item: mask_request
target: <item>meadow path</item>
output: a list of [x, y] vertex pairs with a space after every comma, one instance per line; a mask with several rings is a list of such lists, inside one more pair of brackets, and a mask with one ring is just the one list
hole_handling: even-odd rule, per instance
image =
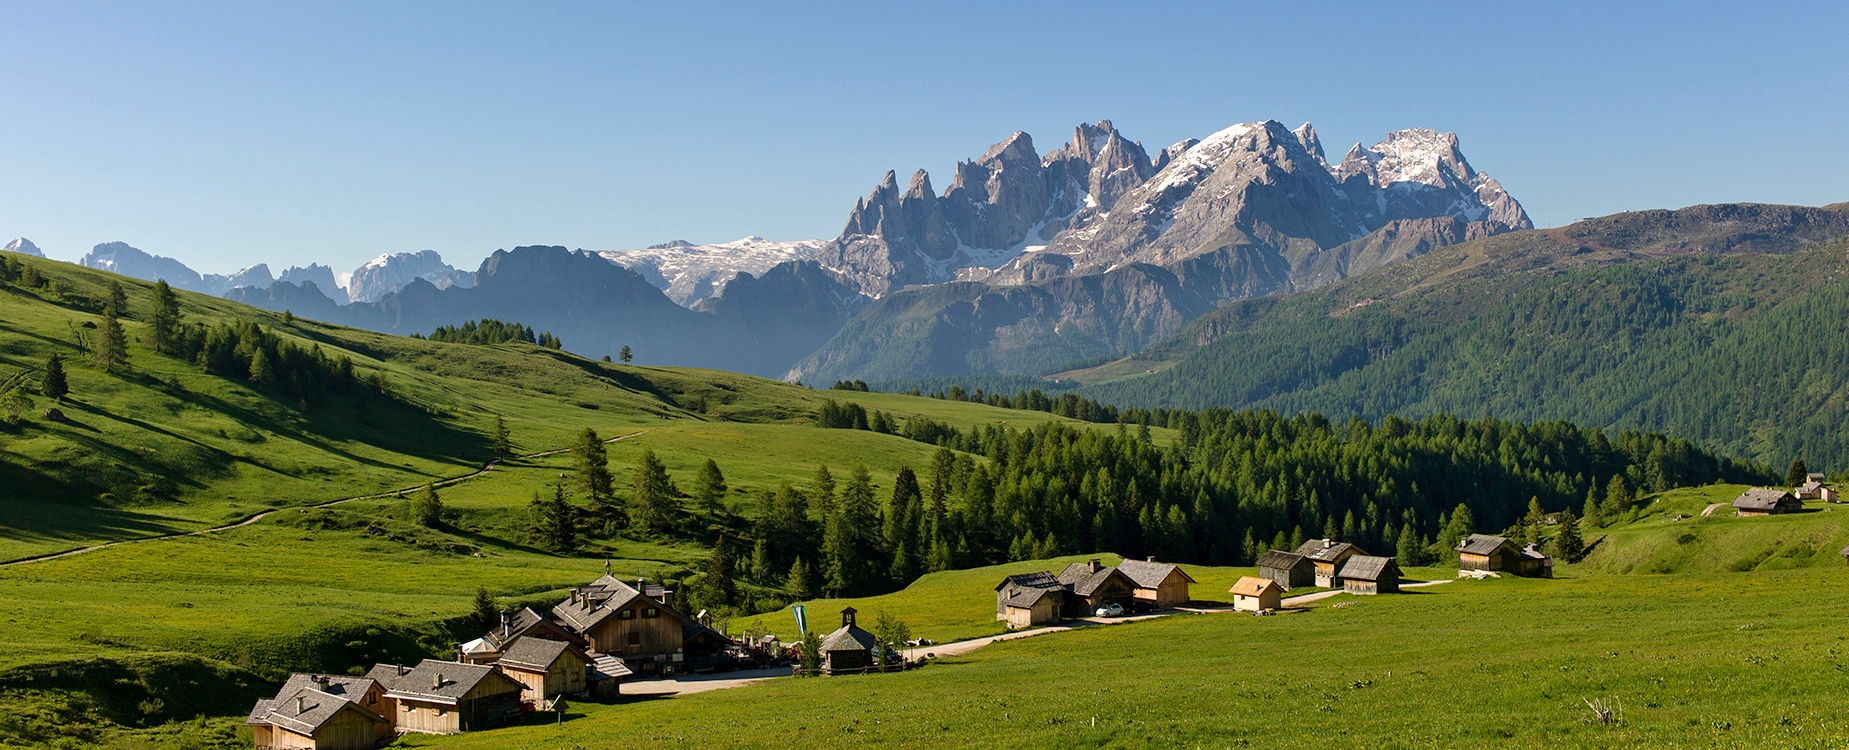
[[[421, 484], [401, 489], [336, 499], [315, 504], [272, 509], [256, 513], [230, 524], [187, 532], [177, 532], [115, 541], [64, 551], [0, 562], [0, 568], [64, 558], [124, 544], [196, 536], [247, 526], [279, 511], [324, 508], [352, 501], [383, 498], [414, 491], [425, 486]], [[463, 475], [435, 480], [427, 483], [435, 487], [446, 487], [484, 476], [501, 463], [498, 458], [485, 464], [479, 470]], [[567, 452], [573, 448], [568, 447], [519, 456], [523, 460], [535, 459]], [[632, 433], [604, 440], [606, 445], [644, 434], [650, 430], [641, 430]]]
[[1706, 507], [1700, 514], [1702, 516], [1710, 516], [1717, 510], [1724, 507], [1729, 507], [1730, 503], [1715, 503]]

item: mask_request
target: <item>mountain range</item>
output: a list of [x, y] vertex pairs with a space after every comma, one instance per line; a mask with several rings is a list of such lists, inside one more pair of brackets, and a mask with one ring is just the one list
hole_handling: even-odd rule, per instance
[[1328, 162], [1312, 125], [1290, 129], [1274, 121], [1247, 123], [1151, 152], [1106, 121], [1078, 125], [1066, 143], [1042, 156], [1027, 133], [1016, 132], [956, 168], [941, 194], [921, 169], [901, 188], [893, 171], [851, 209], [840, 236], [828, 241], [775, 242], [755, 237], [710, 246], [676, 241], [637, 250], [583, 251], [538, 244], [495, 252], [474, 271], [454, 268], [433, 251], [381, 255], [342, 279], [322, 264], [272, 274], [263, 263], [226, 275], [196, 273], [182, 263], [117, 242], [99, 245], [80, 263], [316, 318], [393, 333], [419, 332], [484, 316], [513, 320], [561, 335], [567, 348], [595, 356], [629, 345], [640, 361], [722, 367], [794, 380], [880, 379], [985, 373], [1033, 374], [1073, 360], [1129, 355], [1228, 301], [1317, 287], [1440, 247], [1532, 226], [1523, 209], [1496, 181], [1470, 166], [1453, 134], [1421, 129], [1397, 131], [1370, 148], [1356, 143], [1337, 164]]

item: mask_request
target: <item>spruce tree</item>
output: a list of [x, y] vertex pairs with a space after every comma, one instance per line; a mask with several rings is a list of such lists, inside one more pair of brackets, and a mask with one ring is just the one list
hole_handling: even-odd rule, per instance
[[153, 291], [148, 318], [150, 325], [151, 344], [156, 351], [171, 356], [178, 355], [182, 320], [179, 301], [171, 286], [163, 279], [156, 283]]
[[1577, 520], [1570, 509], [1562, 512], [1558, 529], [1554, 541], [1557, 556], [1569, 563], [1577, 562], [1584, 553], [1584, 544], [1580, 532]]
[[815, 473], [810, 483], [814, 509], [818, 516], [824, 520], [834, 515], [836, 503], [836, 482], [828, 468], [825, 464], [819, 464], [816, 469]]
[[1596, 487], [1588, 490], [1582, 510], [1582, 514], [1587, 524], [1593, 526], [1603, 526], [1601, 504], [1596, 492]]
[[605, 445], [594, 429], [587, 427], [579, 433], [578, 439], [573, 449], [575, 479], [589, 500], [594, 503], [607, 502], [613, 497], [613, 481], [607, 465], [608, 461]]
[[93, 341], [92, 352], [94, 363], [98, 369], [111, 374], [119, 374], [127, 370], [126, 333], [116, 317], [105, 311]]
[[914, 540], [916, 532], [914, 517], [921, 498], [916, 476], [909, 467], [901, 467], [895, 479], [892, 493], [889, 500], [883, 530], [888, 549], [897, 550], [903, 543]]
[[112, 280], [106, 294], [104, 301], [104, 310], [110, 316], [119, 318], [127, 316], [128, 300], [125, 291], [119, 282]]
[[1603, 518], [1609, 523], [1630, 509], [1634, 501], [1630, 486], [1623, 475], [1619, 474], [1612, 477], [1606, 489]]
[[1449, 522], [1444, 526], [1440, 537], [1447, 549], [1454, 549], [1461, 540], [1476, 532], [1474, 517], [1467, 505], [1460, 503], [1452, 513]]
[[503, 418], [497, 414], [492, 436], [493, 444], [492, 449], [498, 457], [510, 457], [513, 451], [510, 433]]
[[673, 484], [664, 465], [651, 450], [645, 450], [639, 458], [632, 480], [630, 511], [631, 517], [648, 533], [664, 533], [671, 530], [678, 515]]
[[692, 494], [702, 513], [710, 517], [719, 517], [725, 511], [724, 498], [729, 489], [720, 468], [713, 459], [709, 458], [704, 464], [695, 480], [694, 489]]
[[41, 394], [60, 403], [69, 392], [67, 379], [63, 366], [63, 360], [61, 356], [54, 353], [48, 357], [41, 383]]
[[1800, 458], [1792, 460], [1785, 478], [1786, 487], [1795, 488], [1805, 484], [1808, 480], [1808, 469], [1804, 461]]
[[811, 570], [802, 557], [798, 556], [794, 561], [788, 576], [786, 588], [790, 591], [795, 601], [806, 601], [814, 598], [814, 591]]
[[250, 380], [256, 383], [266, 385], [272, 384], [276, 378], [275, 368], [270, 357], [263, 348], [258, 347], [252, 357], [249, 373]]
[[541, 533], [547, 547], [556, 553], [565, 554], [575, 550], [579, 547], [578, 514], [577, 509], [567, 500], [563, 481], [554, 483], [554, 492], [551, 500], [544, 503], [541, 512]]
[[478, 587], [475, 593], [473, 601], [473, 613], [475, 618], [480, 626], [491, 629], [499, 624], [500, 612], [494, 594], [484, 587]]
[[440, 523], [443, 509], [442, 502], [432, 483], [427, 483], [411, 501], [412, 512], [415, 522], [426, 527], [434, 527]]
[[1401, 567], [1415, 567], [1424, 564], [1423, 550], [1419, 544], [1417, 536], [1411, 524], [1406, 524], [1399, 532], [1396, 547], [1396, 560]]
[[773, 564], [769, 544], [766, 539], [760, 538], [754, 543], [751, 565], [751, 577], [762, 586], [772, 584]]

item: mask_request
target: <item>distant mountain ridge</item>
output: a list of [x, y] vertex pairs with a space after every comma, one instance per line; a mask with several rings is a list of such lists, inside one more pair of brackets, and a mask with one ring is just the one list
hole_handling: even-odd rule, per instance
[[758, 275], [781, 263], [805, 260], [814, 256], [824, 243], [818, 240], [779, 242], [751, 236], [730, 242], [702, 245], [676, 240], [639, 250], [613, 250], [599, 252], [604, 258], [637, 272], [667, 294], [676, 303], [689, 307], [721, 293], [738, 273]]

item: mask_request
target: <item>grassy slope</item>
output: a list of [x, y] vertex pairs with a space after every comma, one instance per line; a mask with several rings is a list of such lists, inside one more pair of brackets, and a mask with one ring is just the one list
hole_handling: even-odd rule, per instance
[[1586, 537], [1599, 543], [1575, 568], [1590, 573], [1667, 573], [1772, 570], [1807, 567], [1840, 567], [1844, 563], [1839, 551], [1849, 544], [1849, 506], [1808, 502], [1804, 513], [1764, 517], [1734, 517], [1731, 507], [1718, 508], [1712, 516], [1699, 515], [1711, 503], [1730, 503], [1745, 487], [1730, 484], [1663, 492], [1630, 523], [1590, 531]]
[[[999, 644], [907, 674], [787, 681], [666, 700], [579, 707], [572, 722], [443, 738], [409, 737], [409, 747], [508, 748], [551, 746], [761, 747], [774, 746], [994, 747], [999, 733], [1026, 747], [1325, 747], [1410, 748], [1489, 746], [1568, 747], [1830, 747], [1849, 731], [1839, 705], [1843, 645], [1837, 615], [1848, 601], [1838, 569], [1757, 573], [1457, 582], [1408, 595], [1324, 600], [1307, 613], [1265, 618], [1226, 614], [1177, 616], [1143, 623], [1080, 630]], [[1582, 698], [1617, 696], [1626, 712], [1618, 727], [1589, 726]]]

